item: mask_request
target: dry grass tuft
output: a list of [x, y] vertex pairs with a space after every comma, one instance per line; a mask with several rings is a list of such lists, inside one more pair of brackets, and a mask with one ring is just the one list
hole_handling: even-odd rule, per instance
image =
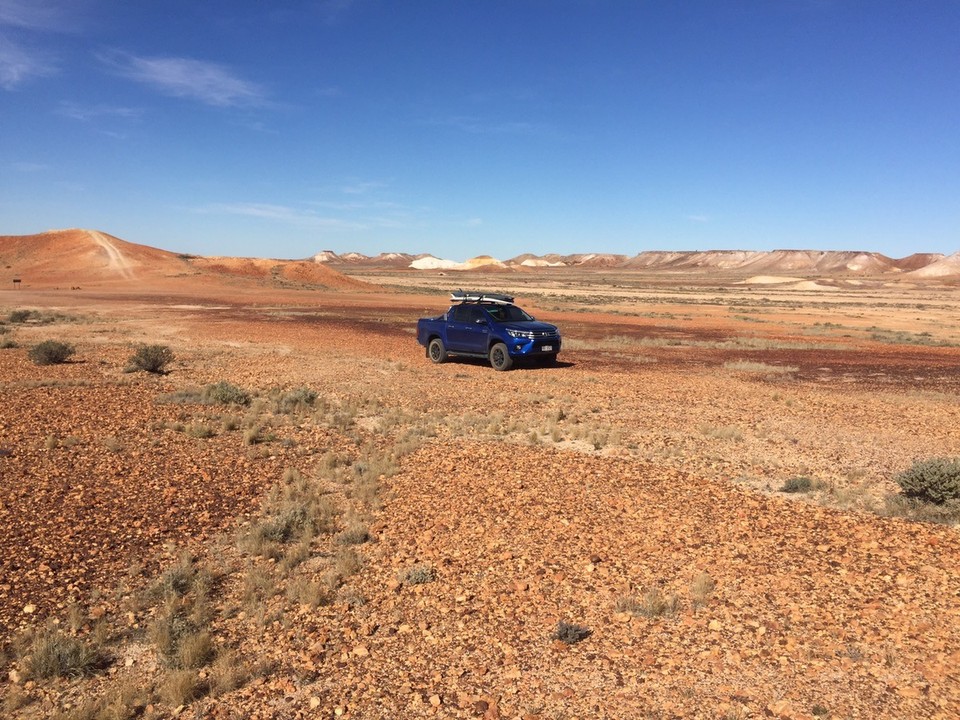
[[208, 690], [207, 686], [199, 677], [195, 670], [171, 670], [158, 688], [159, 696], [167, 705], [173, 708], [178, 708], [186, 705], [202, 697]]
[[64, 634], [61, 630], [51, 627], [36, 635], [29, 647], [29, 654], [23, 660], [22, 665], [25, 676], [38, 679], [45, 679], [57, 677], [77, 677], [93, 673], [103, 665], [105, 657], [100, 648], [81, 639]]
[[690, 591], [690, 595], [694, 608], [699, 608], [706, 604], [716, 588], [716, 584], [712, 577], [706, 573], [700, 573], [691, 580]]

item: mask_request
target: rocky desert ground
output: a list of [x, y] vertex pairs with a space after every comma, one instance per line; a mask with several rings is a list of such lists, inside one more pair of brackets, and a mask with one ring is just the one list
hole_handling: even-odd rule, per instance
[[[960, 716], [960, 549], [956, 511], [904, 501], [895, 477], [918, 459], [960, 456], [960, 283], [953, 277], [766, 274], [527, 266], [464, 271], [178, 256], [92, 232], [0, 238], [0, 321], [0, 625], [3, 715], [12, 718], [710, 718], [954, 718]], [[431, 365], [414, 339], [416, 318], [444, 311], [451, 288], [509, 290], [531, 313], [562, 328], [561, 364], [498, 373], [477, 360]], [[134, 372], [129, 359], [143, 345], [165, 345], [175, 356], [162, 373]], [[45, 339], [69, 343], [76, 352], [63, 364], [35, 365], [29, 349]]]

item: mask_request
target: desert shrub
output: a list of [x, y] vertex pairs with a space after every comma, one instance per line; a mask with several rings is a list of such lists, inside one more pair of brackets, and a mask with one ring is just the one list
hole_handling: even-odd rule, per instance
[[170, 672], [159, 687], [159, 697], [171, 707], [180, 707], [200, 698], [208, 691], [207, 685], [201, 681], [197, 673], [192, 670], [175, 670]]
[[941, 504], [953, 500], [960, 500], [960, 458], [933, 458], [915, 462], [912, 467], [898, 475], [896, 479], [904, 496], [936, 504]]
[[57, 629], [50, 629], [39, 634], [30, 646], [30, 654], [25, 661], [24, 670], [29, 677], [41, 679], [89, 674], [102, 665], [104, 658], [99, 648], [85, 642], [79, 638], [70, 636]]
[[433, 568], [428, 564], [418, 564], [409, 568], [403, 573], [401, 578], [403, 582], [412, 585], [423, 584], [431, 582], [435, 579], [435, 574]]
[[191, 437], [199, 439], [205, 439], [210, 438], [216, 435], [215, 430], [210, 425], [203, 423], [193, 423], [185, 428], [185, 433]]
[[701, 573], [692, 579], [690, 587], [690, 594], [695, 608], [705, 605], [707, 601], [714, 591], [716, 587], [716, 583], [712, 577], [706, 573]]
[[290, 413], [303, 408], [312, 407], [317, 399], [317, 393], [306, 387], [301, 387], [282, 394], [278, 400], [278, 408], [281, 413]]
[[159, 577], [153, 587], [153, 595], [161, 597], [183, 597], [193, 588], [198, 579], [198, 572], [194, 564], [193, 559], [189, 553], [183, 553], [176, 564], [166, 569]]
[[787, 479], [781, 488], [781, 492], [790, 493], [805, 493], [814, 490], [814, 482], [811, 478], [804, 476], [799, 476]]
[[365, 526], [359, 525], [350, 525], [336, 537], [336, 542], [345, 545], [359, 545], [367, 542], [370, 538], [369, 530]]
[[20, 324], [28, 321], [34, 313], [30, 310], [14, 310], [9, 315], [9, 321], [12, 323]]
[[157, 374], [163, 374], [168, 366], [175, 358], [174, 354], [168, 346], [162, 345], [141, 345], [129, 359], [129, 365], [132, 369]]
[[0, 349], [12, 349], [17, 347], [17, 343], [13, 339], [8, 337], [4, 337], [3, 339], [0, 339]]
[[277, 512], [263, 521], [258, 527], [257, 533], [264, 539], [272, 542], [285, 543], [289, 542], [305, 528], [311, 520], [306, 506], [292, 504], [286, 507], [279, 508]]
[[74, 348], [66, 343], [52, 340], [46, 340], [32, 346], [28, 352], [29, 359], [37, 365], [50, 365], [63, 363], [71, 356], [76, 353]]
[[203, 401], [211, 404], [232, 405], [248, 405], [251, 399], [250, 394], [244, 390], [226, 381], [221, 381], [207, 386], [202, 390], [202, 397]]
[[679, 600], [676, 595], [664, 595], [658, 588], [652, 588], [638, 598], [631, 595], [620, 596], [615, 603], [615, 609], [619, 612], [626, 612], [636, 616], [641, 616], [653, 619], [676, 614], [679, 606]]
[[213, 640], [209, 632], [205, 631], [200, 631], [183, 636], [180, 641], [177, 654], [178, 666], [187, 669], [194, 669], [202, 667], [211, 661], [215, 655], [215, 648]]
[[960, 500], [949, 500], [941, 504], [937, 504], [897, 494], [890, 494], [885, 498], [883, 506], [877, 509], [879, 513], [888, 516], [905, 518], [914, 521], [953, 525], [960, 523]]
[[552, 638], [571, 645], [578, 643], [590, 636], [592, 632], [589, 628], [564, 621], [560, 621], [551, 636]]

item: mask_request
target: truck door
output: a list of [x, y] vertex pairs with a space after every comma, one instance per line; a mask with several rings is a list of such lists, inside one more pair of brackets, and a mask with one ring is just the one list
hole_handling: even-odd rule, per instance
[[486, 316], [482, 309], [475, 305], [459, 305], [452, 310], [447, 327], [448, 350], [455, 352], [485, 353], [488, 333], [488, 325]]

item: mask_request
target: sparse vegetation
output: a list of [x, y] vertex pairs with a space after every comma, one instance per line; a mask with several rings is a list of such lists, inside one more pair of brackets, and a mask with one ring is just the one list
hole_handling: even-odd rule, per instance
[[807, 493], [815, 490], [816, 484], [814, 480], [805, 476], [795, 476], [787, 479], [781, 487], [779, 491], [786, 493]]
[[367, 527], [359, 524], [353, 524], [348, 527], [335, 538], [337, 542], [344, 545], [359, 545], [367, 542], [370, 538], [370, 534]]
[[248, 405], [251, 399], [250, 394], [244, 390], [226, 381], [220, 381], [204, 388], [202, 395], [202, 401], [209, 404], [232, 405]]
[[175, 357], [171, 349], [165, 345], [141, 345], [129, 359], [129, 367], [135, 371], [142, 371], [155, 374], [164, 374], [168, 365], [174, 361]]
[[401, 573], [401, 581], [409, 585], [414, 585], [425, 584], [431, 582], [435, 579], [435, 573], [433, 568], [430, 564], [422, 563], [411, 566]]
[[712, 577], [706, 573], [700, 573], [691, 580], [690, 591], [690, 595], [694, 608], [698, 608], [705, 605], [713, 593], [716, 587], [716, 583]]
[[960, 500], [960, 458], [945, 458], [939, 457], [915, 462], [910, 468], [898, 475], [896, 479], [904, 496], [939, 505], [951, 501]]
[[551, 636], [554, 639], [570, 645], [578, 643], [584, 640], [592, 634], [592, 631], [587, 627], [561, 620], [557, 625]]
[[202, 697], [207, 691], [207, 686], [199, 677], [195, 670], [171, 670], [159, 687], [159, 693], [162, 700], [171, 707], [177, 708], [188, 704]]
[[797, 372], [799, 368], [795, 366], [773, 365], [761, 362], [741, 360], [729, 361], [724, 363], [723, 368], [734, 372], [753, 374], [769, 377], [788, 375]]
[[45, 340], [31, 347], [28, 352], [28, 357], [34, 364], [44, 366], [65, 363], [69, 358], [75, 354], [75, 349], [70, 345], [59, 341], [51, 340]]
[[92, 673], [104, 663], [104, 656], [100, 648], [83, 639], [65, 634], [59, 628], [51, 627], [38, 633], [29, 647], [29, 655], [23, 660], [23, 669], [27, 677], [42, 679], [57, 677], [73, 677]]
[[699, 429], [704, 436], [717, 439], [739, 441], [743, 439], [742, 431], [734, 426], [728, 425], [719, 426], [708, 424], [701, 424]]
[[615, 607], [618, 612], [626, 612], [636, 616], [640, 616], [652, 619], [675, 615], [679, 607], [679, 600], [676, 595], [665, 595], [659, 588], [653, 587], [638, 597], [631, 595], [623, 595], [616, 599]]

